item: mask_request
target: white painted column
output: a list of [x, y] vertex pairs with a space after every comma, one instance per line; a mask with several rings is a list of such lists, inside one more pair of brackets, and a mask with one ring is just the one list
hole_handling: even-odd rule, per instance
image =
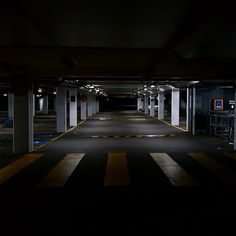
[[80, 116], [81, 120], [85, 120], [87, 118], [86, 113], [87, 115], [87, 104], [85, 103], [87, 103], [85, 99], [84, 100], [80, 100], [80, 107], [81, 111], [80, 112]]
[[180, 99], [180, 90], [177, 88], [173, 89], [172, 88], [171, 99], [171, 125], [179, 125], [179, 115]]
[[77, 126], [77, 88], [70, 88], [69, 91], [69, 101], [70, 107], [69, 114], [70, 112], [69, 116], [70, 120], [69, 118], [69, 125], [72, 126]]
[[33, 118], [35, 115], [35, 94], [33, 94]]
[[159, 93], [158, 96], [158, 119], [163, 120], [164, 118], [164, 93]]
[[189, 131], [191, 127], [190, 124], [189, 114], [190, 112], [190, 93], [189, 88], [187, 88], [186, 93], [186, 102], [187, 100], [186, 107], [186, 130]]
[[192, 122], [192, 135], [195, 135], [195, 114], [196, 100], [196, 89], [194, 86], [192, 89], [192, 120], [191, 118]]
[[12, 93], [8, 93], [8, 118], [13, 118], [14, 116], [14, 94]]
[[99, 113], [100, 109], [99, 100], [98, 98], [96, 101], [96, 113]]
[[92, 116], [92, 95], [88, 95], [87, 106], [87, 115], [88, 117]]
[[96, 114], [96, 96], [94, 95], [92, 95], [92, 114]]
[[[234, 90], [235, 94], [235, 97], [234, 95], [235, 99], [234, 112], [234, 150], [236, 150], [236, 130], [235, 132], [236, 124], [236, 86], [235, 87], [235, 92]], [[236, 85], [236, 83], [234, 84]]]
[[48, 95], [44, 95], [46, 96], [43, 96], [43, 112], [44, 114], [48, 114]]
[[155, 97], [150, 96], [150, 116], [154, 117], [155, 115], [154, 104], [155, 106]]
[[148, 104], [149, 106], [148, 99], [148, 95], [144, 95], [144, 113], [147, 114], [148, 114]]
[[53, 106], [53, 111], [56, 112], [56, 106], [57, 108], [56, 103], [56, 94], [53, 99], [53, 104], [54, 108]]
[[33, 93], [32, 89], [25, 94], [21, 96], [15, 95], [14, 98], [14, 109], [13, 140], [13, 152], [16, 153], [27, 153], [33, 151]]
[[141, 108], [141, 98], [139, 96], [137, 99], [137, 110], [139, 111]]
[[56, 100], [56, 106], [57, 114], [56, 112], [57, 120], [57, 132], [61, 133], [66, 132], [67, 128], [67, 111], [66, 104], [67, 106], [66, 97], [66, 88], [62, 87], [57, 87]]

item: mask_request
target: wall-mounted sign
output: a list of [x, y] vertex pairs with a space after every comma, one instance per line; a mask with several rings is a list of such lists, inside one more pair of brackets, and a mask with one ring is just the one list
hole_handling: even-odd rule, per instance
[[223, 105], [223, 99], [214, 99], [214, 110], [223, 110], [224, 106], [223, 108], [224, 103]]

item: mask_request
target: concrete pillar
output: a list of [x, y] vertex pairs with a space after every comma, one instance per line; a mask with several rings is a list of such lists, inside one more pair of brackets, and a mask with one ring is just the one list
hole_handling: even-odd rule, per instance
[[96, 101], [96, 113], [99, 113], [100, 109], [99, 100], [98, 98]]
[[55, 95], [53, 99], [54, 105], [53, 103], [54, 107], [53, 105], [53, 111], [56, 112], [56, 106], [57, 108], [56, 103], [56, 97]]
[[[236, 133], [235, 129], [236, 125], [236, 86], [235, 87], [235, 92], [234, 90], [235, 96], [234, 95], [235, 99], [234, 112], [234, 125], [233, 123], [234, 127], [234, 150], [236, 150]], [[234, 84], [236, 85], [236, 83]]]
[[196, 89], [194, 86], [192, 89], [192, 119], [191, 117], [192, 125], [192, 135], [195, 135], [195, 114], [196, 100]]
[[137, 100], [137, 110], [140, 111], [138, 110], [142, 109], [142, 102], [141, 97], [138, 97]]
[[150, 116], [154, 117], [155, 115], [154, 104], [155, 106], [155, 97], [150, 96]]
[[33, 94], [33, 118], [35, 115], [35, 94]]
[[164, 93], [159, 93], [158, 96], [158, 119], [163, 120], [164, 118]]
[[88, 95], [87, 106], [87, 115], [88, 117], [92, 116], [92, 95]]
[[189, 131], [190, 131], [191, 128], [189, 116], [190, 110], [190, 103], [191, 105], [190, 100], [190, 92], [189, 90], [191, 89], [187, 88], [186, 95], [186, 102], [187, 100], [186, 109], [186, 130]]
[[87, 104], [86, 100], [80, 100], [80, 110], [81, 108], [80, 116], [81, 120], [85, 120], [87, 118], [86, 113], [87, 115], [87, 106], [86, 102]]
[[148, 96], [146, 95], [144, 95], [144, 113], [147, 114], [148, 114], [148, 104], [149, 106], [148, 100]]
[[66, 104], [67, 106], [66, 97], [66, 88], [62, 87], [57, 87], [56, 102], [57, 103], [56, 105], [57, 115], [56, 113], [57, 119], [57, 132], [61, 133], [66, 132], [67, 128], [67, 111]]
[[92, 114], [96, 114], [96, 96], [94, 95], [92, 95]]
[[171, 98], [171, 125], [179, 125], [179, 115], [180, 99], [180, 90], [176, 88], [174, 89], [172, 89]]
[[14, 94], [13, 93], [9, 93], [8, 96], [8, 116], [9, 118], [13, 118], [14, 116]]
[[44, 114], [48, 114], [48, 95], [44, 95], [46, 96], [43, 96], [43, 112]]
[[15, 95], [14, 98], [14, 110], [13, 141], [13, 152], [16, 153], [27, 153], [33, 151], [33, 92], [31, 88], [26, 94], [22, 95]]
[[70, 106], [70, 110], [69, 113], [70, 111], [69, 118], [70, 118], [69, 123], [70, 126], [77, 126], [77, 88], [70, 88], [69, 91], [69, 95], [70, 101], [69, 99], [70, 103], [69, 102]]

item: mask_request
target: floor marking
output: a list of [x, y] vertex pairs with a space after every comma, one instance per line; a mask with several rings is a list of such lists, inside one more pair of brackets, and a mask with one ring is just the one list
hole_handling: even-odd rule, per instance
[[130, 181], [129, 177], [127, 160], [126, 157], [126, 153], [109, 153], [108, 155], [108, 159], [107, 164], [105, 178], [104, 182], [104, 186], [128, 186], [130, 185]]
[[66, 182], [73, 172], [76, 167], [79, 163], [85, 154], [83, 153], [73, 153], [71, 154], [67, 154], [51, 171], [41, 180], [37, 186], [38, 187], [63, 187]]
[[77, 126], [73, 127], [72, 128], [68, 130], [64, 133], [48, 141], [48, 143], [41, 145], [34, 150], [37, 150], [47, 145], [51, 142], [55, 141], [60, 138], [64, 136], [66, 134], [72, 131], [84, 123], [86, 120], [84, 120], [80, 122]]
[[182, 131], [187, 132], [187, 130], [174, 125], [172, 125], [169, 123], [163, 120], [157, 119], [159, 118], [155, 118], [162, 122], [170, 126], [178, 129]]
[[226, 185], [230, 184], [231, 185], [235, 185], [236, 183], [236, 174], [232, 171], [226, 168], [219, 163], [214, 160], [210, 158], [206, 154], [202, 153], [189, 153], [189, 155], [195, 159], [197, 161], [203, 166], [205, 167], [215, 175], [221, 179]]
[[236, 153], [224, 153], [225, 156], [226, 154], [226, 156], [231, 158], [235, 160], [236, 160]]
[[44, 154], [25, 154], [24, 156], [8, 165], [0, 170], [0, 184], [4, 183], [7, 180], [11, 177], [13, 176], [32, 163], [40, 158]]
[[150, 154], [154, 160], [158, 165], [170, 181], [171, 182], [173, 186], [195, 186], [199, 185], [184, 169], [167, 154], [165, 153], [150, 153]]

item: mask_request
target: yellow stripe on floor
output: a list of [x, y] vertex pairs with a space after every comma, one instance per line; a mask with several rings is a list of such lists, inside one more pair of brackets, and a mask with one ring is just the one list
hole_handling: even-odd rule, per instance
[[29, 165], [41, 157], [44, 154], [25, 154], [24, 156], [10, 164], [0, 170], [0, 184], [4, 183], [7, 180], [16, 174]]
[[224, 153], [225, 156], [226, 154], [226, 156], [231, 158], [235, 160], [236, 160], [236, 153]]
[[106, 169], [106, 173], [104, 182], [104, 186], [126, 186], [130, 185], [130, 181], [129, 177], [127, 160], [126, 157], [126, 153], [109, 153], [108, 156], [108, 160]]
[[158, 165], [164, 173], [168, 179], [169, 179], [173, 186], [195, 186], [199, 184], [187, 173], [185, 171], [182, 167], [178, 165], [178, 163], [173, 160], [168, 154], [164, 153], [150, 153], [150, 154], [154, 160]]
[[190, 157], [191, 156], [203, 166], [205, 167], [211, 172], [215, 175], [222, 181], [227, 185], [235, 185], [236, 183], [236, 174], [232, 171], [224, 167], [224, 166], [212, 159], [210, 157], [203, 153], [189, 153]]
[[83, 157], [84, 155], [84, 153], [73, 153], [71, 154], [67, 154], [51, 171], [41, 180], [37, 186], [38, 187], [63, 187], [66, 182], [71, 175], [72, 173]]

